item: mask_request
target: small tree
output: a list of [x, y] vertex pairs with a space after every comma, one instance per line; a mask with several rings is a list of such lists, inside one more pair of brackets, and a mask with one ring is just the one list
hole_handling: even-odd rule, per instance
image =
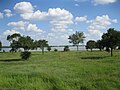
[[25, 51], [20, 53], [22, 54], [20, 55], [22, 59], [27, 60], [30, 58], [31, 54], [31, 52]]
[[110, 30], [109, 28], [106, 34], [105, 32], [102, 36], [102, 42], [104, 43], [102, 43], [105, 48], [106, 46], [106, 49], [109, 49], [110, 47], [111, 56], [113, 56], [113, 48], [116, 46], [120, 45], [120, 31], [115, 30], [114, 28], [110, 28]]
[[51, 47], [52, 46], [49, 46], [48, 45], [47, 49], [50, 53]]
[[65, 46], [64, 49], [64, 51], [70, 51], [69, 46]]
[[54, 51], [57, 52], [59, 50], [55, 48]]
[[102, 40], [97, 40], [96, 44], [96, 48], [97, 48], [101, 51], [104, 47], [103, 48]]
[[92, 50], [92, 49], [96, 47], [96, 42], [92, 40], [89, 40], [86, 45], [86, 46], [89, 50], [90, 48], [92, 53]]
[[2, 42], [0, 40], [0, 52], [2, 47]]
[[18, 41], [21, 36], [21, 35], [17, 33], [13, 33], [15, 34], [9, 35], [8, 34], [7, 39], [10, 43], [11, 48], [12, 47], [11, 51], [13, 51], [13, 52], [17, 50], [20, 46], [19, 42]]
[[68, 42], [73, 43], [73, 45], [77, 46], [77, 50], [78, 52], [78, 47], [79, 43], [83, 43], [85, 37], [83, 32], [77, 32], [76, 30], [76, 33], [71, 35], [70, 35], [68, 39], [71, 40]]
[[42, 50], [42, 54], [44, 54], [44, 48], [48, 46], [48, 41], [44, 40], [38, 40], [38, 48], [39, 46]]
[[20, 47], [24, 49], [26, 51], [33, 48], [33, 41], [34, 41], [31, 37], [27, 36], [23, 36], [19, 38], [18, 42], [20, 43]]

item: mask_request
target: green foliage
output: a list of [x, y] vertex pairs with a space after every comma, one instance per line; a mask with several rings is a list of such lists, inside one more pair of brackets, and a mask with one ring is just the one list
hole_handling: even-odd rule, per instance
[[51, 50], [51, 46], [48, 46], [47, 49], [49, 52]]
[[54, 51], [57, 52], [59, 50], [55, 48]]
[[34, 41], [31, 37], [27, 36], [23, 36], [19, 38], [18, 42], [19, 42], [21, 46], [20, 47], [25, 49], [23, 50], [27, 50], [32, 49], [33, 45], [33, 41]]
[[109, 28], [106, 34], [105, 32], [102, 36], [102, 42], [103, 46], [107, 48], [107, 49], [111, 48], [111, 56], [113, 56], [113, 52], [112, 54], [113, 48], [115, 48], [115, 47], [120, 45], [120, 31], [115, 30], [114, 28], [110, 28], [110, 30]]
[[31, 52], [25, 51], [20, 53], [22, 54], [20, 55], [22, 59], [26, 60], [30, 58], [31, 54]]
[[102, 40], [97, 40], [96, 44], [96, 48], [97, 48], [101, 51], [103, 49], [104, 49], [102, 42]]
[[17, 33], [13, 33], [15, 34], [9, 35], [8, 34], [7, 39], [10, 43], [11, 48], [12, 46], [12, 52], [17, 51], [18, 48], [20, 48], [20, 42], [18, 42], [18, 41], [21, 36], [21, 35]]
[[96, 42], [93, 40], [89, 40], [86, 44], [86, 49], [91, 49], [91, 51], [92, 53], [92, 49], [95, 48], [96, 48]]
[[79, 43], [83, 43], [85, 37], [83, 32], [77, 32], [76, 30], [76, 33], [71, 35], [70, 35], [68, 39], [71, 40], [68, 42], [73, 43], [73, 45], [77, 46], [77, 50], [78, 52], [78, 47]]
[[0, 40], [0, 52], [2, 47], [2, 42]]
[[48, 47], [48, 41], [44, 40], [38, 40], [38, 48], [39, 46], [42, 50], [42, 54], [44, 54], [44, 48], [47, 47]]
[[64, 49], [64, 51], [70, 51], [69, 46], [65, 46]]

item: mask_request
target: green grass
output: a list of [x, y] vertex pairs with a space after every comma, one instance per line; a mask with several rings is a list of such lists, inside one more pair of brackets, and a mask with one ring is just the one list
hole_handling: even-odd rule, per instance
[[4, 52], [6, 53], [0, 53], [0, 90], [119, 90], [120, 88], [120, 51], [114, 51], [114, 56], [110, 58], [110, 54], [106, 52], [102, 51], [103, 52], [97, 51], [90, 52], [88, 51], [81, 51], [77, 52], [75, 51], [72, 51], [68, 52], [47, 52], [43, 55], [39, 52], [32, 52], [32, 55], [30, 59], [26, 61], [21, 60], [20, 57], [20, 53], [10, 53]]

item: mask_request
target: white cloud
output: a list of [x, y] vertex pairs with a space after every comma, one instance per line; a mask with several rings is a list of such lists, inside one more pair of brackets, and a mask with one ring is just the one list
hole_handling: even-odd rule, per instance
[[17, 22], [11, 22], [7, 24], [7, 25], [11, 27], [15, 30], [25, 30], [26, 26], [30, 23], [29, 22], [19, 21]]
[[36, 11], [31, 13], [23, 13], [20, 15], [23, 19], [28, 20], [45, 20], [47, 17], [48, 16], [46, 12], [42, 12], [39, 10]]
[[4, 16], [2, 15], [4, 14], [0, 12], [0, 18], [1, 20]]
[[9, 35], [11, 35], [15, 33], [21, 33], [15, 30], [7, 30], [2, 34], [6, 36]]
[[32, 13], [34, 9], [31, 3], [29, 2], [19, 2], [21, 3], [17, 3], [14, 7], [14, 11], [15, 10], [20, 13]]
[[51, 19], [50, 23], [52, 27], [52, 31], [57, 32], [65, 32], [68, 27], [68, 25], [69, 25], [73, 24], [72, 18], [73, 20], [73, 15], [68, 11], [64, 9], [56, 8], [52, 8], [54, 9], [49, 9], [48, 12], [48, 14]]
[[76, 7], [80, 5], [79, 4], [75, 4]]
[[78, 22], [82, 22], [87, 21], [87, 16], [82, 16], [84, 17], [76, 17], [75, 20], [76, 24]]
[[6, 9], [3, 11], [5, 12], [5, 16], [9, 17], [13, 16], [12, 12], [10, 11], [12, 10]]
[[27, 31], [33, 32], [42, 33], [44, 31], [40, 29], [35, 25], [37, 24], [29, 24], [27, 28]]
[[93, 1], [95, 5], [102, 4], [104, 5], [105, 4], [115, 3], [117, 0], [93, 0]]
[[23, 19], [28, 20], [48, 20], [50, 22], [51, 26], [51, 30], [55, 32], [65, 32], [68, 26], [69, 25], [73, 23], [72, 18], [73, 20], [73, 15], [68, 11], [64, 9], [56, 8], [50, 8], [49, 7], [48, 12], [43, 12], [39, 10], [35, 11], [34, 10], [34, 9], [31, 3], [29, 2], [19, 2], [21, 3], [17, 3], [14, 7], [15, 10], [20, 13], [20, 15]]
[[36, 33], [42, 33], [44, 31], [40, 29], [39, 29], [36, 24], [32, 24], [28, 22], [23, 21], [19, 21], [17, 22], [11, 22], [7, 24], [9, 26], [13, 28], [11, 29], [17, 30], [21, 30], [29, 32], [36, 32], [34, 33], [38, 32]]
[[108, 15], [103, 15], [101, 16], [97, 16], [95, 20], [90, 20], [89, 24], [90, 22], [90, 24], [88, 28], [88, 31], [91, 36], [93, 36], [98, 37], [94, 39], [100, 38], [102, 34], [102, 30], [104, 30], [108, 28], [112, 23], [117, 23], [117, 20], [115, 19], [110, 19]]

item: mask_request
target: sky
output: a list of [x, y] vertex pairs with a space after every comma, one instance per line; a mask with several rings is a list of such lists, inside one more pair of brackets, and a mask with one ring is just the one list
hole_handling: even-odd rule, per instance
[[86, 37], [84, 43], [82, 44], [84, 44], [89, 40], [97, 40], [101, 39], [102, 34], [108, 32], [106, 31], [110, 28], [115, 28], [116, 30], [120, 30], [120, 4], [120, 0], [0, 0], [0, 41], [1, 41], [3, 45], [9, 45], [9, 43], [6, 39], [7, 36], [15, 33], [19, 33], [22, 35], [29, 36], [33, 38], [35, 40], [46, 39], [50, 45], [68, 45], [69, 43], [68, 37], [72, 34], [76, 32], [76, 31], [83, 32], [85, 37]]

